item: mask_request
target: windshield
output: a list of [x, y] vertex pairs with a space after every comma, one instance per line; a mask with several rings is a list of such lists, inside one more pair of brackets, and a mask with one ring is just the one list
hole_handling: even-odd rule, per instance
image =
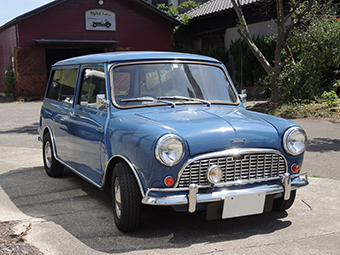
[[174, 107], [178, 104], [183, 104], [196, 103], [209, 105], [215, 103], [238, 103], [237, 97], [223, 70], [217, 66], [212, 65], [185, 63], [153, 63], [151, 64], [144, 64], [124, 65], [115, 67], [111, 73], [113, 84], [113, 92], [116, 104], [121, 107], [128, 107], [158, 104], [168, 104]]

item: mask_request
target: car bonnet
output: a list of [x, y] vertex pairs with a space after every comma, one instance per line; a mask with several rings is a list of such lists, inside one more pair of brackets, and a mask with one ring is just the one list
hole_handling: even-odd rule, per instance
[[203, 107], [183, 107], [162, 109], [162, 111], [156, 110], [141, 112], [137, 114], [140, 117], [148, 119], [162, 124], [175, 131], [187, 141], [190, 151], [191, 157], [199, 154], [233, 148], [268, 148], [279, 149], [279, 144], [278, 133], [274, 126], [266, 121], [242, 108], [230, 106], [220, 106]]

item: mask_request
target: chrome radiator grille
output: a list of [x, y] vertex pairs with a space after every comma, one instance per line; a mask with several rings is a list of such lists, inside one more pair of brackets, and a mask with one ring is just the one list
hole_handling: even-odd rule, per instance
[[187, 187], [191, 184], [195, 184], [204, 186], [210, 184], [207, 179], [207, 172], [210, 166], [215, 165], [220, 167], [223, 171], [222, 183], [229, 183], [241, 181], [245, 182], [250, 181], [263, 180], [275, 178], [281, 176], [285, 173], [287, 168], [285, 159], [280, 154], [274, 153], [252, 153], [250, 154], [243, 154], [235, 156], [233, 155], [228, 156], [207, 158], [194, 161], [187, 166], [186, 167], [179, 178], [178, 187]]

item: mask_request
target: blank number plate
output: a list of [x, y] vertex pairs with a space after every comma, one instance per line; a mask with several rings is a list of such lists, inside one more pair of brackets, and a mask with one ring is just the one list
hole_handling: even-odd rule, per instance
[[248, 194], [244, 194], [227, 197], [225, 198], [224, 203], [223, 209], [222, 216], [223, 219], [236, 217], [243, 216], [247, 215], [260, 214], [263, 212], [265, 203], [266, 193], [264, 192], [262, 193]]

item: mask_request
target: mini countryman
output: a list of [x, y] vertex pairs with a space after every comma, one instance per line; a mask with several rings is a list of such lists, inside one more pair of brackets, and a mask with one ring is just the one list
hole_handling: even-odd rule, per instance
[[188, 54], [160, 52], [121, 52], [89, 55], [63, 60], [53, 65], [41, 111], [39, 133], [39, 138], [43, 145], [43, 160], [46, 173], [52, 177], [61, 176], [65, 167], [99, 188], [111, 192], [115, 223], [119, 230], [126, 232], [135, 230], [139, 226], [141, 206], [170, 206], [176, 211], [206, 211], [207, 220], [229, 218], [257, 214], [273, 210], [285, 210], [293, 205], [297, 189], [308, 184], [307, 174], [301, 171], [307, 137], [303, 129], [294, 123], [287, 120], [246, 110], [224, 65], [217, 60], [209, 57]]

